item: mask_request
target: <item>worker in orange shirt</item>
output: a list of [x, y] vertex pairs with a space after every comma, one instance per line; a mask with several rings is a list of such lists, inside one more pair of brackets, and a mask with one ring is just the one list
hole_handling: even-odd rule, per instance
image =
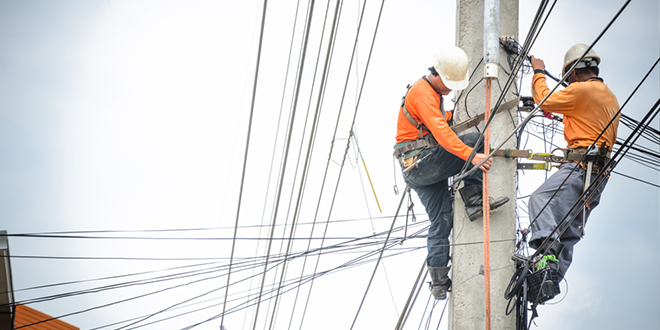
[[[588, 184], [595, 181], [599, 172], [608, 170], [603, 168], [608, 159], [612, 147], [615, 143], [619, 119], [618, 116], [606, 130], [604, 129], [620, 109], [617, 98], [599, 76], [600, 57], [592, 49], [587, 52], [588, 46], [584, 44], [576, 44], [569, 49], [565, 55], [562, 76], [584, 53], [585, 55], [568, 77], [569, 86], [562, 90], [552, 93], [541, 106], [542, 110], [563, 115], [564, 135], [569, 153], [588, 153], [593, 156], [589, 162], [578, 163], [572, 162], [563, 163], [557, 172], [542, 184], [529, 198], [529, 212], [532, 235], [529, 244], [532, 248], [540, 249], [545, 256], [543, 265], [557, 268], [559, 276], [555, 285], [565, 276], [573, 258], [573, 247], [581, 239], [588, 216], [599, 203], [601, 193], [607, 181], [606, 180], [584, 206], [576, 208], [564, 223], [560, 223], [580, 197]], [[534, 101], [539, 104], [549, 93], [545, 76], [545, 65], [543, 60], [531, 56], [531, 62], [534, 72], [532, 87]], [[558, 225], [559, 227], [551, 237], [547, 239]], [[586, 149], [594, 143], [597, 148]], [[586, 173], [590, 167], [592, 173]]]
[[[452, 112], [443, 110], [443, 98], [453, 90], [462, 90], [468, 86], [468, 58], [464, 51], [457, 47], [446, 47], [436, 53], [433, 66], [429, 68], [430, 74], [424, 76], [411, 86], [403, 100], [398, 118], [395, 150], [394, 154], [404, 170], [404, 178], [409, 187], [415, 190], [424, 206], [431, 222], [427, 240], [427, 267], [431, 276], [431, 291], [436, 299], [444, 299], [451, 284], [449, 276], [449, 235], [453, 226], [453, 211], [452, 198], [447, 179], [460, 172], [479, 138], [479, 134], [475, 132], [457, 136], [448, 124], [452, 117]], [[476, 171], [464, 179], [464, 186], [459, 192], [465, 204], [466, 210], [471, 221], [479, 219], [482, 214], [482, 172], [490, 169], [493, 160], [488, 159], [480, 167], [481, 171]], [[481, 144], [471, 162], [472, 167], [487, 158]], [[490, 208], [494, 209], [508, 202], [508, 198], [490, 199]]]

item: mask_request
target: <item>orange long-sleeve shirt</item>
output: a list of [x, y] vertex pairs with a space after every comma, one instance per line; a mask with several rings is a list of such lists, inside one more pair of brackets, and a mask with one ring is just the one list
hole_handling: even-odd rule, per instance
[[[425, 131], [423, 135], [432, 134], [441, 147], [460, 158], [466, 161], [473, 149], [462, 142], [450, 127], [446, 121], [451, 119], [452, 113], [446, 110], [444, 118], [440, 109], [440, 96], [427, 81], [422, 78], [417, 81], [410, 89], [405, 99], [405, 105], [408, 110], [414, 119], [426, 126], [431, 132]], [[405, 116], [402, 108], [400, 108], [397, 125], [396, 143], [412, 141], [419, 139], [417, 135], [419, 131]]]
[[[584, 82], [572, 83], [563, 90], [554, 92], [541, 106], [542, 110], [564, 115], [564, 135], [568, 148], [589, 147], [604, 129], [620, 108], [616, 97], [608, 87], [599, 79], [590, 79]], [[549, 92], [544, 74], [538, 73], [533, 76], [532, 89], [534, 101], [538, 104]], [[616, 139], [620, 115], [598, 140], [597, 144], [599, 148], [604, 141], [611, 149]]]

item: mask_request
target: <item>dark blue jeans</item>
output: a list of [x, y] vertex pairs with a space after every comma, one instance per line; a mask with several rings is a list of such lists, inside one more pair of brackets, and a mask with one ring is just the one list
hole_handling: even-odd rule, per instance
[[[429, 154], [432, 154], [420, 163], [417, 167], [404, 174], [404, 178], [409, 187], [416, 191], [429, 217], [431, 224], [428, 234], [427, 243], [427, 266], [432, 267], [443, 267], [447, 265], [449, 260], [449, 235], [453, 226], [453, 207], [447, 179], [458, 174], [465, 163], [465, 161], [447, 151], [440, 146], [423, 150], [418, 156], [418, 160]], [[466, 185], [477, 185], [480, 189], [482, 186], [482, 171], [478, 170], [463, 180]], [[479, 138], [479, 133], [474, 132], [465, 134], [459, 137], [466, 145], [473, 147]], [[483, 142], [476, 150], [483, 152]], [[470, 163], [468, 169], [473, 168]]]

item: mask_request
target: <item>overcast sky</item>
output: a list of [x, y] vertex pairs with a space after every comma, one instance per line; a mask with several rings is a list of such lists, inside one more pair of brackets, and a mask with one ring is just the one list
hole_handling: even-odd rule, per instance
[[[128, 328], [168, 318], [143, 329], [180, 329], [220, 315], [232, 240], [152, 239], [116, 239], [120, 236], [172, 238], [232, 238], [236, 216], [251, 103], [263, 4], [259, 1], [0, 1], [0, 228], [10, 234], [105, 230], [95, 235], [111, 239], [9, 237], [16, 301], [208, 268], [208, 273], [171, 281], [125, 287], [29, 305], [54, 317], [87, 310], [61, 319], [83, 329], [116, 329], [177, 304], [197, 304], [158, 315]], [[393, 167], [392, 156], [398, 107], [406, 86], [425, 74], [434, 50], [455, 43], [455, 1], [386, 1], [355, 121], [358, 142], [382, 210], [380, 214], [353, 139], [344, 167], [342, 161], [381, 3], [368, 0], [358, 46], [357, 68], [347, 71], [363, 1], [344, 2], [300, 211], [295, 211], [322, 71], [314, 72], [327, 5], [332, 20], [335, 2], [316, 1], [297, 106], [292, 106], [307, 3], [271, 1], [268, 5], [241, 209], [239, 238], [268, 237], [271, 228], [246, 227], [277, 222], [274, 237], [288, 237], [290, 227], [280, 226], [298, 214], [296, 237], [309, 237], [315, 215], [319, 223], [312, 236], [321, 238], [326, 220], [354, 220], [330, 223], [325, 246], [388, 230], [401, 196], [393, 193], [393, 186], [405, 187], [399, 170]], [[575, 260], [562, 287], [562, 296], [539, 309], [538, 329], [649, 329], [657, 326], [660, 264], [653, 253], [660, 250], [660, 189], [616, 174], [611, 177], [598, 208], [591, 215], [585, 239], [577, 245]], [[660, 55], [660, 9], [657, 0], [633, 0], [594, 48], [601, 58], [601, 75], [622, 104]], [[303, 329], [350, 329], [375, 264], [371, 262], [358, 267], [342, 268], [317, 279], [305, 309], [309, 284], [280, 298], [274, 329], [299, 328], [305, 310]], [[545, 60], [547, 70], [559, 76], [565, 51], [575, 43], [592, 43], [626, 1], [621, 0], [593, 1], [558, 1], [530, 53]], [[358, 329], [393, 328], [425, 256], [425, 238], [408, 239], [380, 268], [354, 328]], [[229, 308], [244, 303], [261, 285], [262, 260], [247, 259], [266, 255], [267, 240], [239, 240], [234, 281], [255, 276], [231, 287]], [[639, 121], [660, 97], [658, 68], [623, 111]], [[318, 271], [331, 270], [375, 248], [350, 245], [351, 250], [322, 256]], [[616, 171], [659, 185], [658, 171], [624, 159]], [[229, 330], [253, 328], [254, 306], [228, 314], [224, 322]], [[525, 38], [539, 1], [520, 1], [520, 41]], [[520, 196], [527, 196], [545, 179], [545, 173], [527, 173], [520, 176]], [[275, 204], [288, 127], [294, 109], [295, 116], [279, 204]], [[259, 311], [256, 329], [268, 328], [274, 302], [264, 300]], [[424, 287], [408, 327], [418, 327], [429, 292]], [[29, 290], [24, 289], [66, 282], [90, 280], [150, 271], [141, 275]], [[417, 222], [407, 232], [423, 229], [427, 218], [415, 195]], [[286, 279], [295, 279], [303, 264], [303, 257], [291, 261]], [[294, 240], [291, 252], [297, 256], [308, 249], [307, 240]], [[285, 253], [286, 240], [275, 240], [270, 253]], [[327, 22], [319, 62], [323, 64], [330, 26]], [[202, 324], [195, 329], [219, 329], [219, 319]], [[283, 270], [274, 267], [268, 274], [267, 285]], [[317, 259], [308, 259], [305, 273], [310, 273]], [[620, 125], [619, 137], [626, 138], [631, 131]], [[434, 323], [441, 313], [443, 301], [434, 309]], [[529, 95], [529, 76], [523, 84], [523, 95]], [[553, 142], [564, 147], [563, 135], [556, 135]], [[641, 144], [658, 151], [658, 146], [640, 139]], [[179, 229], [168, 233], [145, 230]], [[192, 266], [174, 271], [166, 268]]]

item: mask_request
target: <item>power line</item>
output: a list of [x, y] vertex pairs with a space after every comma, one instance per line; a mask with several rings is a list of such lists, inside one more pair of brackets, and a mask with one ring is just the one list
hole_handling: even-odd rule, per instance
[[[239, 190], [239, 197], [237, 207], [234, 236], [236, 236], [238, 231], [238, 226], [240, 215], [241, 204], [243, 195], [243, 189], [244, 185], [247, 162], [249, 148], [250, 136], [252, 125], [252, 121], [254, 112], [254, 108], [258, 83], [258, 77], [263, 39], [266, 15], [267, 7], [267, 0], [264, 0], [259, 45], [257, 57], [254, 82], [252, 96], [251, 107], [247, 132], [246, 145], [244, 155], [241, 182]], [[229, 271], [227, 277], [227, 283], [229, 283], [231, 274], [231, 268], [234, 255], [236, 239], [232, 243]], [[220, 321], [222, 326], [224, 319]], [[224, 293], [226, 297], [228, 292]], [[227, 291], [229, 287], [227, 284]], [[223, 305], [223, 311], [224, 309], [224, 303]]]

